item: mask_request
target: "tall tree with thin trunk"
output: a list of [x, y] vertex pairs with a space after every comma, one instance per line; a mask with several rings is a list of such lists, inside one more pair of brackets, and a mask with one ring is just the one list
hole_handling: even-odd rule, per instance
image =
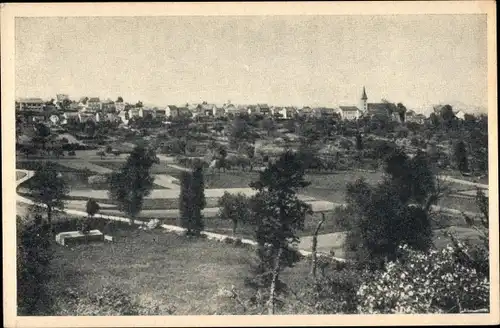
[[468, 172], [469, 169], [468, 166], [467, 151], [465, 143], [461, 140], [456, 144], [454, 151], [454, 155], [456, 164], [460, 172]]
[[110, 178], [109, 194], [110, 198], [117, 201], [119, 209], [129, 215], [131, 218], [130, 224], [133, 224], [135, 218], [142, 209], [144, 198], [149, 195], [153, 187], [154, 177], [151, 173], [151, 168], [155, 163], [159, 163], [159, 159], [157, 158], [154, 150], [143, 146], [137, 146], [132, 152], [124, 165], [119, 171], [112, 174]]
[[305, 171], [300, 159], [294, 153], [287, 151], [273, 164], [269, 165], [264, 171], [260, 172], [260, 176], [258, 181], [251, 183], [251, 187], [257, 190], [252, 203], [256, 228], [256, 238], [258, 245], [258, 264], [256, 274], [250, 281], [251, 285], [261, 291], [268, 292], [267, 308], [270, 315], [275, 313], [277, 300], [276, 295], [285, 289], [285, 285], [279, 278], [281, 271], [286, 267], [291, 267], [298, 259], [298, 254], [291, 246], [299, 241], [298, 231], [303, 229], [306, 214], [311, 213], [311, 209], [309, 205], [298, 199], [296, 191], [309, 185], [304, 179]]
[[57, 170], [54, 162], [46, 162], [39, 165], [34, 175], [30, 180], [29, 191], [35, 202], [39, 204], [43, 204], [47, 212], [47, 219], [50, 225], [52, 222], [52, 213], [55, 208], [62, 209], [64, 208], [64, 198], [69, 192], [69, 186]]
[[180, 225], [187, 230], [187, 235], [192, 235], [197, 236], [200, 234], [204, 227], [202, 211], [206, 204], [204, 193], [204, 184], [203, 171], [201, 167], [197, 167], [193, 172], [183, 172], [181, 178], [181, 189], [179, 201], [180, 217]]

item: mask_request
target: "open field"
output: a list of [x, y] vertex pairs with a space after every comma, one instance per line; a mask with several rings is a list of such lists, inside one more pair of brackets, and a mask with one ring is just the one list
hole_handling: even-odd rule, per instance
[[[108, 243], [83, 245], [70, 248], [55, 246], [55, 257], [51, 264], [55, 274], [49, 286], [54, 296], [60, 296], [62, 291], [68, 288], [73, 288], [80, 292], [96, 292], [107, 286], [116, 286], [136, 299], [157, 301], [166, 307], [159, 309], [166, 311], [167, 307], [175, 305], [175, 314], [180, 315], [195, 314], [212, 314], [233, 311], [239, 306], [231, 300], [217, 297], [217, 293], [223, 288], [230, 289], [233, 284], [238, 290], [244, 290], [244, 273], [249, 271], [249, 263], [253, 255], [252, 250], [202, 239], [191, 239], [161, 232], [127, 231], [120, 231], [120, 237], [116, 242]], [[289, 281], [306, 276], [307, 262], [303, 261], [294, 268], [283, 273], [283, 280]]]
[[[178, 178], [180, 177], [181, 171], [171, 167], [167, 166], [166, 163], [162, 163], [158, 164], [154, 164], [151, 169], [151, 174], [167, 174], [172, 176]], [[101, 166], [114, 171], [119, 170], [125, 163], [125, 161], [91, 161], [90, 163]]]

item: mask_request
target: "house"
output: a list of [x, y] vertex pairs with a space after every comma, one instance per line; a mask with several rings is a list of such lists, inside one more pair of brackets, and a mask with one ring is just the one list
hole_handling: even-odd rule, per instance
[[411, 110], [410, 110], [406, 112], [405, 117], [405, 122], [411, 122], [419, 124], [424, 124], [426, 118], [425, 115], [421, 114], [417, 114], [415, 111]]
[[356, 120], [360, 118], [362, 113], [361, 112], [359, 108], [355, 106], [339, 106], [339, 113], [342, 120]]
[[129, 120], [130, 120], [130, 116], [128, 111], [124, 110], [123, 110], [118, 113], [119, 120], [120, 119], [124, 124], [128, 124]]
[[31, 117], [32, 121], [38, 123], [44, 122], [46, 120], [46, 116], [44, 115], [37, 114], [32, 116]]
[[87, 102], [88, 111], [95, 112], [100, 111], [102, 108], [102, 104], [99, 98], [97, 97], [91, 97], [93, 98], [89, 98]]
[[203, 103], [198, 105], [195, 112], [196, 114], [196, 116], [206, 116], [204, 117], [210, 116], [214, 116], [214, 114], [216, 111], [216, 106], [213, 104], [208, 104], [207, 102], [203, 102]]
[[98, 122], [117, 122], [121, 121], [121, 119], [118, 115], [114, 113], [110, 113], [98, 112], [95, 116], [95, 121]]
[[273, 116], [277, 116], [283, 119], [289, 119], [296, 115], [297, 113], [296, 109], [292, 107], [273, 107], [272, 110], [272, 114]]
[[383, 103], [385, 102], [381, 103], [368, 103], [367, 106], [367, 115], [370, 117], [382, 117], [389, 118], [392, 116], [392, 112], [389, 103]]
[[161, 109], [155, 108], [153, 110], [153, 117], [157, 119], [162, 119], [162, 120], [166, 118], [167, 117], [165, 109]]
[[96, 115], [92, 113], [85, 113], [79, 112], [78, 114], [79, 122], [82, 123], [92, 122], [96, 122]]
[[72, 120], [76, 122], [80, 122], [79, 113], [77, 112], [64, 112], [62, 116], [61, 124], [64, 125], [68, 124], [70, 120], [71, 121]]
[[191, 111], [186, 107], [179, 107], [172, 105], [168, 105], [165, 109], [165, 113], [166, 117], [170, 117], [174, 118], [179, 117], [190, 117], [193, 115]]
[[52, 123], [54, 125], [58, 125], [60, 121], [61, 121], [59, 116], [54, 114], [52, 115], [50, 115], [49, 119], [50, 123]]
[[145, 114], [144, 113], [142, 107], [133, 107], [128, 110], [128, 113], [130, 118], [137, 117], [142, 117], [141, 115]]
[[69, 95], [65, 94], [56, 94], [56, 101], [59, 103], [63, 103], [63, 101], [68, 100], [69, 100]]
[[83, 106], [79, 103], [71, 103], [67, 111], [72, 112], [85, 111], [86, 107], [86, 105], [83, 105]]
[[465, 113], [463, 111], [459, 110], [460, 111], [454, 112], [455, 117], [461, 120], [464, 120], [465, 118]]
[[297, 111], [298, 115], [301, 116], [312, 116], [313, 112], [313, 111], [310, 106], [305, 106], [303, 107]]
[[43, 112], [45, 107], [45, 103], [42, 99], [38, 98], [23, 98], [18, 101], [18, 105], [15, 107], [20, 111], [21, 111]]
[[213, 107], [213, 111], [212, 115], [215, 117], [222, 117], [226, 115], [226, 112], [224, 107], [220, 107], [215, 105]]
[[115, 112], [116, 110], [115, 104], [112, 100], [108, 99], [107, 99], [102, 102], [101, 107], [102, 111], [107, 112], [105, 113]]
[[338, 117], [340, 119], [339, 115], [337, 113], [336, 109], [332, 108], [320, 107], [316, 108], [313, 108], [312, 111], [311, 115], [314, 117], [319, 118], [323, 118], [327, 117], [336, 118]]
[[118, 111], [118, 113], [124, 110], [125, 110], [125, 103], [122, 101], [118, 102], [118, 101], [114, 103], [115, 109], [117, 113]]
[[271, 115], [271, 111], [270, 107], [266, 104], [257, 104], [258, 112], [260, 114], [265, 116], [269, 116]]
[[256, 105], [251, 105], [247, 106], [247, 113], [250, 115], [255, 115], [260, 114], [260, 108]]

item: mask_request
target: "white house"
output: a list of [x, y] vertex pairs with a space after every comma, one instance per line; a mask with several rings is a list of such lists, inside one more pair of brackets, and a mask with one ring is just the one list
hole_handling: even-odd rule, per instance
[[462, 111], [460, 110], [454, 113], [456, 118], [461, 119], [459, 120], [464, 120], [465, 118], [465, 113]]
[[42, 99], [38, 98], [22, 98], [24, 99], [20, 99], [17, 103], [17, 106], [18, 110], [23, 111], [44, 112], [45, 103]]
[[80, 122], [79, 113], [77, 112], [64, 112], [63, 116], [62, 117], [61, 124], [64, 125], [68, 124], [68, 121], [72, 119], [78, 122]]
[[358, 107], [354, 106], [339, 106], [339, 113], [341, 117], [342, 120], [356, 120], [360, 118], [361, 116], [361, 112]]
[[60, 120], [59, 116], [54, 114], [55, 115], [51, 115], [49, 118], [50, 122], [54, 125], [55, 125], [59, 124]]

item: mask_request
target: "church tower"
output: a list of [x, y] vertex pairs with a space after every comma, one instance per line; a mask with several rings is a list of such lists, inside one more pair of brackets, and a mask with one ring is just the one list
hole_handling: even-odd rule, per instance
[[368, 98], [366, 94], [365, 87], [363, 87], [363, 90], [361, 98], [360, 106], [360, 110], [364, 113], [368, 112], [367, 111], [367, 100]]

